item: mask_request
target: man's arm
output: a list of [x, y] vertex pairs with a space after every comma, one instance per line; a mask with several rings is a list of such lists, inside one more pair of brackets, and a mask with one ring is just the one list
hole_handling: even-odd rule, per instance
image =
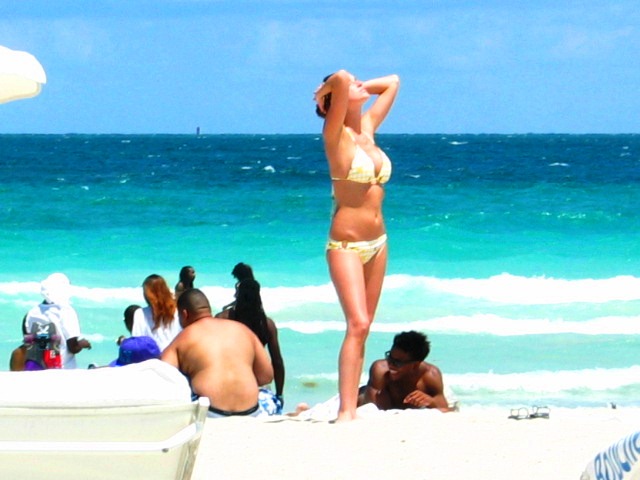
[[369, 379], [365, 389], [363, 401], [359, 404], [373, 403], [380, 409], [386, 409], [390, 408], [390, 403], [388, 398], [384, 395], [382, 393], [386, 385], [386, 371], [387, 373], [386, 361], [378, 360], [372, 363], [369, 373]]
[[83, 338], [73, 337], [66, 341], [68, 351], [73, 354], [76, 354], [80, 352], [84, 349], [91, 349], [91, 345], [89, 341]]
[[64, 338], [66, 338], [66, 345], [69, 352], [73, 354], [76, 354], [80, 352], [84, 349], [91, 349], [91, 345], [89, 341], [80, 337], [81, 333], [80, 334], [79, 320], [76, 311], [70, 307], [61, 307], [61, 322], [60, 324]]
[[444, 386], [441, 372], [435, 365], [429, 365], [429, 367], [422, 377], [421, 377], [416, 389], [405, 397], [403, 402], [415, 408], [435, 408], [445, 412], [450, 411], [447, 400], [444, 394]]
[[10, 359], [10, 371], [23, 371], [24, 369], [26, 358], [26, 346], [22, 345], [15, 349], [12, 353]]
[[273, 379], [274, 374], [270, 358], [263, 346], [257, 337], [247, 329], [249, 335], [250, 333], [254, 346], [255, 355], [254, 356], [253, 371], [259, 386], [269, 384]]
[[175, 367], [175, 368], [179, 368], [178, 352], [175, 340], [165, 348], [162, 353], [160, 359], [165, 362]]

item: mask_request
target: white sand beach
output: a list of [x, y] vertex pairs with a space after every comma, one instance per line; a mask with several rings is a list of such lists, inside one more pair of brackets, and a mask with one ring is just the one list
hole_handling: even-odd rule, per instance
[[442, 480], [458, 479], [527, 480], [578, 480], [587, 463], [599, 452], [623, 437], [640, 429], [640, 408], [565, 409], [551, 407], [549, 419], [542, 418], [518, 420], [509, 419], [510, 409], [472, 407], [445, 414], [429, 410], [394, 412], [384, 412], [349, 423], [339, 424], [283, 417], [270, 419], [238, 418], [207, 420], [193, 476], [195, 480], [216, 478], [233, 479], [387, 479], [392, 478]]

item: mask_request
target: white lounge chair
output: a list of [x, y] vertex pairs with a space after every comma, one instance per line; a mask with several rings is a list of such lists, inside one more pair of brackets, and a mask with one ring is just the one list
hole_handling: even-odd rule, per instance
[[191, 476], [209, 403], [205, 397], [193, 403], [188, 382], [176, 369], [157, 359], [124, 367], [84, 370], [51, 370], [36, 372], [0, 372], [0, 478], [15, 479], [166, 479], [188, 480]]

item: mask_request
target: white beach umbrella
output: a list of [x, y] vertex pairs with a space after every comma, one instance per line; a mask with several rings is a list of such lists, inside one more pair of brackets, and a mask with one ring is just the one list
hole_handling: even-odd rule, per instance
[[4, 103], [15, 100], [33, 97], [40, 93], [42, 84], [46, 83], [46, 75], [44, 69], [36, 58], [28, 52], [12, 50], [0, 45], [0, 103]]

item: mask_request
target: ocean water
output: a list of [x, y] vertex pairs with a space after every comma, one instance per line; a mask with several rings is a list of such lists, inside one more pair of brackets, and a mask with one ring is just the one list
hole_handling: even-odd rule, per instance
[[[640, 405], [640, 135], [382, 135], [377, 138], [393, 162], [394, 173], [386, 187], [385, 216], [389, 238], [390, 258], [382, 298], [366, 349], [366, 364], [382, 356], [398, 332], [412, 328], [425, 332], [433, 343], [429, 360], [442, 368], [445, 382], [462, 405], [514, 405], [604, 406], [611, 402], [624, 406]], [[150, 273], [162, 274], [173, 287], [182, 265], [193, 265], [197, 271], [196, 286], [204, 290], [216, 310], [233, 299], [232, 267], [241, 260], [252, 265], [261, 284], [266, 311], [276, 321], [286, 365], [285, 407], [325, 400], [337, 392], [337, 355], [344, 331], [344, 320], [327, 272], [324, 250], [331, 210], [331, 188], [319, 135], [0, 135], [0, 352], [2, 369], [8, 369], [9, 354], [21, 342], [20, 321], [28, 309], [40, 300], [39, 281], [56, 270], [66, 273], [74, 286], [73, 302], [93, 349], [78, 355], [79, 365], [104, 364], [117, 357], [116, 337], [125, 333], [121, 312], [131, 303], [143, 304], [141, 283]]]

